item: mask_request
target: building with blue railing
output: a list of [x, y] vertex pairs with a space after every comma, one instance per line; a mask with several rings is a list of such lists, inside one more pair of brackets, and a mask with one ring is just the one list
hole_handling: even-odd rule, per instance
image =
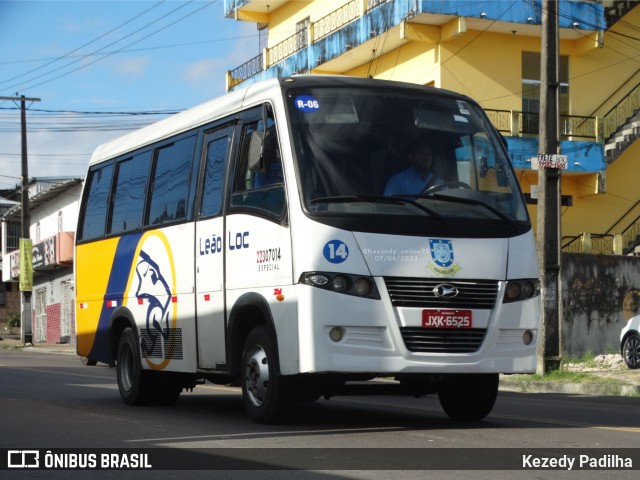
[[[267, 43], [258, 56], [247, 60], [226, 74], [229, 91], [266, 78], [306, 73], [363, 76], [417, 83], [461, 92], [479, 101], [506, 140], [512, 161], [530, 204], [529, 211], [535, 226], [538, 175], [533, 160], [538, 154], [538, 138], [542, 1], [538, 0], [489, 1], [395, 0], [318, 0], [300, 1], [278, 0], [224, 0], [225, 16], [256, 23]], [[566, 250], [585, 245], [583, 232], [592, 232], [591, 238], [610, 238], [610, 249], [625, 253], [634, 247], [640, 216], [640, 191], [635, 184], [640, 168], [635, 160], [640, 154], [640, 148], [635, 140], [640, 131], [640, 121], [635, 122], [640, 105], [637, 59], [640, 46], [640, 4], [629, 1], [559, 1], [559, 92], [561, 153], [568, 156], [568, 165], [562, 176], [562, 228]]]

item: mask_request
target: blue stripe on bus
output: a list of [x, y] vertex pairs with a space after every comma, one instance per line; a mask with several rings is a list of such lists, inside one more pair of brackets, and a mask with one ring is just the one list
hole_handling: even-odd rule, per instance
[[[125, 236], [119, 239], [107, 287], [107, 292], [118, 292], [117, 295], [105, 293], [105, 300], [117, 300], [120, 306], [126, 289], [136, 250], [141, 237], [143, 233], [139, 233]], [[103, 303], [96, 332], [96, 337], [89, 358], [105, 363], [110, 364], [114, 363], [113, 352], [111, 346], [111, 340], [109, 334], [109, 327], [113, 310], [107, 307], [106, 302]]]

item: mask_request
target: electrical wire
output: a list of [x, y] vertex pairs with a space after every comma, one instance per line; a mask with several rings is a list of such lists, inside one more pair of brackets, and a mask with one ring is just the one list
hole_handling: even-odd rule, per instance
[[104, 50], [131, 37], [135, 34], [140, 32], [158, 23], [162, 20], [172, 15], [179, 10], [193, 3], [193, 0], [181, 5], [151, 22], [119, 39], [112, 42], [105, 46], [90, 53], [90, 55], [100, 54], [100, 57], [90, 62], [84, 63], [78, 67], [38, 83], [33, 84], [29, 83], [56, 73], [81, 61], [83, 59], [77, 59], [53, 70], [19, 83], [4, 88], [10, 89], [17, 88], [24, 91], [31, 90], [37, 87], [47, 84], [90, 66], [147, 39], [148, 38], [186, 19], [217, 2], [218, 0], [211, 1], [174, 21], [159, 28], [146, 35], [127, 44], [111, 53], [99, 53]]
[[[162, 50], [176, 48], [182, 48], [191, 46], [226, 42], [233, 41], [239, 41], [247, 39], [254, 39], [258, 37], [257, 33], [249, 35], [242, 35], [230, 37], [172, 44], [160, 45], [145, 47], [103, 52], [102, 55], [112, 55], [130, 53], [136, 53], [150, 51]], [[54, 61], [63, 57], [47, 57], [38, 59], [27, 59], [0, 61], [0, 65], [5, 65]], [[78, 55], [68, 54], [63, 58], [70, 58], [87, 59], [99, 55], [97, 54], [76, 54]]]
[[[66, 58], [72, 58], [73, 54], [118, 30], [142, 16], [152, 10], [163, 4], [166, 0], [162, 0], [162, 1], [145, 10], [139, 14], [135, 15], [128, 20], [122, 23], [110, 30], [100, 35], [94, 39], [76, 48], [61, 56], [56, 57], [52, 59], [48, 59], [47, 63], [46, 63], [26, 72], [2, 81], [0, 81], [0, 86], [4, 84], [33, 73]], [[86, 58], [85, 55], [79, 58]]]

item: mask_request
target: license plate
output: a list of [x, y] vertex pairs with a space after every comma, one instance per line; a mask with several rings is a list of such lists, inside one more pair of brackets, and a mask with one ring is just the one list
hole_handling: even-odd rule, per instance
[[422, 327], [427, 328], [449, 328], [453, 329], [458, 328], [472, 328], [472, 310], [443, 309], [422, 310]]

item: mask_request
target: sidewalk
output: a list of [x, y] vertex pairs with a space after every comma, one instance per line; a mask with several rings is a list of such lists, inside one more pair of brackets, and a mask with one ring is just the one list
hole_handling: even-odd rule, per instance
[[67, 344], [39, 343], [24, 345], [19, 338], [13, 335], [4, 335], [0, 335], [0, 349], [21, 349], [27, 351], [32, 351], [53, 353], [68, 354], [76, 355], [76, 350], [75, 345]]
[[[500, 390], [505, 391], [529, 393], [554, 393], [604, 396], [640, 396], [640, 371], [625, 370], [588, 372], [588, 375], [595, 378], [579, 382], [543, 380], [539, 381], [522, 379], [518, 376], [501, 375], [500, 384]], [[634, 374], [635, 378], [630, 378], [630, 373]]]
[[501, 375], [501, 390], [510, 391], [545, 393], [554, 393], [599, 395], [640, 396], [640, 370], [632, 370], [627, 368], [620, 354], [597, 355], [589, 366], [580, 363], [563, 365], [563, 371], [574, 373], [582, 378], [580, 382], [561, 381], [552, 379], [541, 381], [534, 380], [522, 375], [509, 376]]
[[[587, 367], [583, 365], [566, 365], [567, 370], [584, 374], [584, 379], [579, 382], [570, 382], [555, 380], [533, 380], [531, 376], [525, 375], [500, 375], [500, 391], [532, 393], [556, 393], [569, 394], [623, 396], [640, 396], [640, 370], [630, 370], [623, 364], [620, 355], [602, 356], [602, 362], [596, 357], [596, 367]], [[76, 355], [75, 345], [61, 344], [39, 343], [32, 345], [23, 345], [17, 337], [5, 334], [0, 341], [0, 349], [22, 349], [26, 351]]]

